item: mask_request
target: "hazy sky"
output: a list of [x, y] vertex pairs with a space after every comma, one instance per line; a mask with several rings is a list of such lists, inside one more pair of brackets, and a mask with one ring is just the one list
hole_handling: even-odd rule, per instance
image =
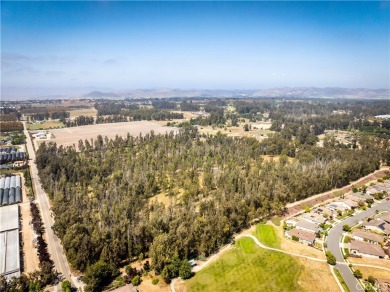
[[179, 88], [200, 88], [249, 89], [285, 86], [348, 87], [390, 88], [390, 2], [127, 2], [7, 2], [1, 1], [1, 78], [2, 95], [28, 92], [34, 94], [74, 91], [87, 92], [90, 88], [119, 90], [162, 87]]

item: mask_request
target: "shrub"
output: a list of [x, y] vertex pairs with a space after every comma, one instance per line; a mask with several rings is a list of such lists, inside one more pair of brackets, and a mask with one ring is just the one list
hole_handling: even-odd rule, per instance
[[70, 292], [71, 290], [71, 285], [70, 281], [66, 280], [61, 283], [61, 288], [62, 292]]
[[132, 285], [137, 286], [141, 283], [141, 280], [139, 276], [138, 275], [136, 276], [132, 279]]
[[374, 285], [375, 283], [375, 278], [374, 277], [370, 275], [367, 280], [370, 284]]
[[342, 227], [343, 231], [349, 232], [347, 231], [350, 231], [351, 229], [352, 228], [348, 225], [343, 225], [343, 229]]
[[157, 278], [153, 278], [152, 280], [152, 284], [155, 285], [159, 283], [159, 279]]
[[182, 263], [179, 270], [179, 276], [183, 279], [188, 279], [192, 276], [191, 267], [190, 262], [189, 264], [188, 260], [184, 259], [182, 262]]
[[292, 237], [292, 241], [293, 240], [298, 242], [299, 240], [299, 238], [297, 236], [293, 235]]
[[336, 259], [334, 255], [329, 251], [326, 252], [327, 263], [331, 265], [336, 265]]
[[357, 279], [359, 279], [363, 277], [363, 276], [360, 270], [358, 270], [358, 269], [354, 271], [353, 274]]

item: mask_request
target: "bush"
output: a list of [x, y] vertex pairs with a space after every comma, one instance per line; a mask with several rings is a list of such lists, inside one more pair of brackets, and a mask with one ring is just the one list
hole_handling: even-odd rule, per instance
[[184, 259], [182, 262], [182, 263], [179, 270], [179, 276], [183, 279], [188, 279], [192, 276], [191, 267], [190, 262], [189, 264], [188, 260]]
[[376, 280], [375, 279], [374, 277], [370, 275], [367, 280], [370, 284], [374, 285]]
[[118, 270], [113, 266], [102, 261], [100, 261], [88, 267], [83, 278], [83, 282], [87, 283], [86, 291], [101, 291], [103, 287], [109, 283], [113, 277], [114, 277], [118, 274]]
[[162, 271], [161, 274], [161, 276], [166, 283], [169, 284], [170, 282], [170, 275], [169, 270], [167, 266], [165, 266]]
[[292, 237], [292, 241], [293, 240], [298, 242], [299, 240], [299, 238], [297, 236], [293, 235]]
[[155, 285], [157, 285], [159, 283], [159, 279], [157, 278], [153, 278], [152, 280], [152, 284]]
[[132, 285], [137, 286], [141, 283], [141, 280], [139, 276], [138, 275], [136, 276], [132, 279]]
[[70, 281], [66, 280], [61, 283], [61, 288], [62, 292], [70, 292], [71, 290], [71, 285]]
[[327, 263], [331, 265], [336, 265], [336, 261], [337, 263], [335, 256], [329, 251], [326, 252]]
[[347, 231], [350, 231], [351, 229], [352, 228], [348, 225], [343, 225], [343, 229], [342, 227], [343, 231], [349, 232]]
[[358, 269], [354, 271], [353, 274], [357, 279], [359, 279], [363, 277], [363, 276], [360, 270], [358, 270]]

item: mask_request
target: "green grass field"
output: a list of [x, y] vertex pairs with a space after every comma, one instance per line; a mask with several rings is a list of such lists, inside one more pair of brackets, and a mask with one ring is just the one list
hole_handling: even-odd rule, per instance
[[254, 235], [258, 238], [261, 243], [267, 246], [275, 248], [279, 248], [280, 246], [280, 240], [278, 236], [274, 227], [270, 225], [261, 224], [257, 224], [259, 225], [256, 225], [256, 229]]
[[186, 281], [186, 287], [188, 291], [301, 291], [305, 289], [298, 285], [298, 280], [303, 268], [299, 263], [290, 256], [283, 254], [262, 249], [256, 245], [252, 239], [248, 238], [243, 238], [238, 240], [232, 250], [226, 252], [215, 262], [210, 265], [199, 272], [192, 278]]
[[274, 216], [271, 220], [274, 225], [279, 226], [280, 226], [281, 222], [281, 217], [278, 216]]
[[64, 126], [64, 124], [58, 121], [48, 121], [41, 124], [27, 124], [27, 129], [30, 130], [41, 130], [53, 128], [63, 128]]

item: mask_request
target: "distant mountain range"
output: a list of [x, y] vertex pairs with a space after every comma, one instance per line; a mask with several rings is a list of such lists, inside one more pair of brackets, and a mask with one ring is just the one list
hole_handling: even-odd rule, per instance
[[170, 89], [166, 88], [154, 89], [140, 89], [123, 92], [113, 93], [106, 93], [94, 91], [82, 96], [85, 98], [92, 98], [96, 99], [101, 98], [164, 98], [181, 97], [185, 98], [202, 97], [217, 97], [226, 98], [233, 97], [237, 98], [264, 97], [291, 98], [332, 98], [355, 99], [390, 99], [390, 89], [376, 89], [354, 88], [343, 88], [329, 87], [325, 88], [307, 87], [284, 87], [280, 88], [273, 88], [257, 90], [206, 90], [200, 90]]
[[105, 98], [120, 97], [120, 96], [114, 93], [106, 93], [97, 91], [93, 91], [91, 92], [82, 96], [85, 98], [94, 98], [92, 99], [99, 98]]
[[[242, 98], [263, 97], [286, 98], [318, 98], [361, 99], [390, 99], [390, 89], [343, 88], [333, 87], [318, 88], [316, 87], [281, 87], [264, 89], [244, 90], [206, 89], [173, 89], [167, 88], [145, 89], [139, 89], [124, 91], [115, 91], [109, 88], [98, 88], [68, 88], [68, 93], [64, 88], [56, 90], [51, 88], [49, 93], [45, 93], [44, 89], [37, 90], [33, 88], [23, 91], [19, 94], [7, 94], [8, 90], [3, 91], [1, 95], [1, 100], [53, 99], [77, 99], [81, 98], [90, 99], [117, 99], [132, 98], [136, 99], [141, 98], [170, 98], [174, 97], [185, 98], [203, 97], [228, 98]], [[94, 90], [84, 95], [79, 93]]]

